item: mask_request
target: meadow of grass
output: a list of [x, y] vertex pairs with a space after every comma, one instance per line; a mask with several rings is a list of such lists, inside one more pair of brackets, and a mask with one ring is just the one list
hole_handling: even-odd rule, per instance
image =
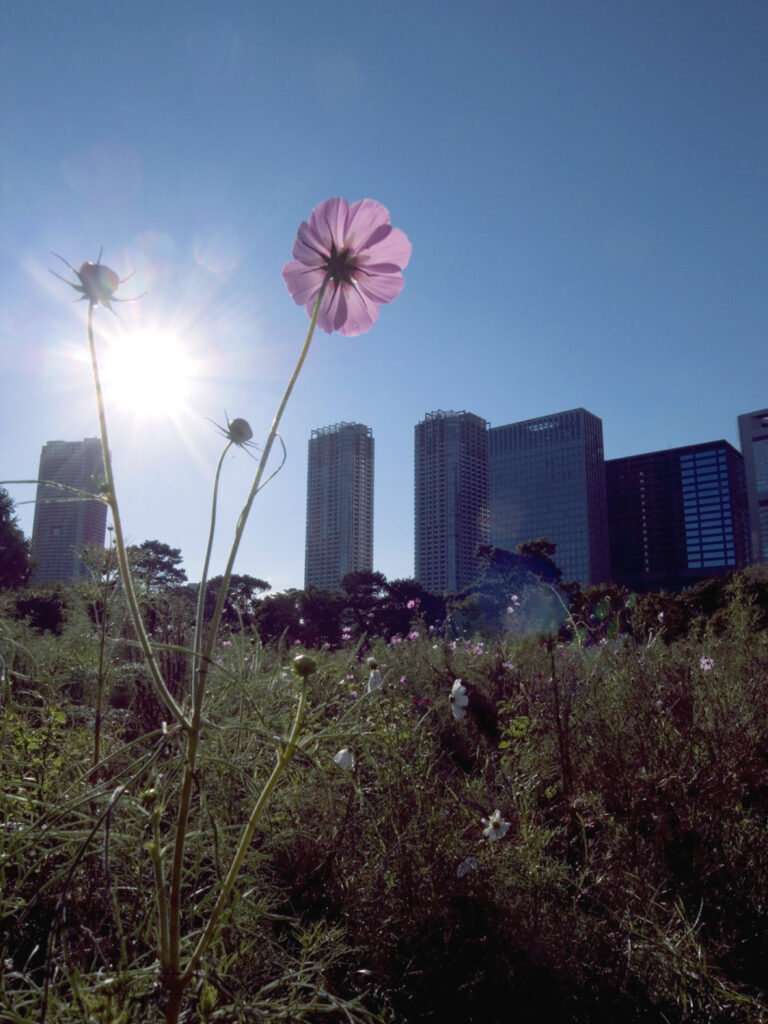
[[[522, 630], [444, 639], [414, 620], [411, 638], [397, 643], [358, 633], [311, 652], [286, 641], [262, 645], [255, 630], [222, 630], [209, 678], [184, 861], [182, 931], [187, 956], [198, 939], [251, 808], [292, 725], [300, 683], [290, 663], [298, 652], [316, 661], [298, 748], [259, 820], [226, 911], [185, 999], [180, 1018], [187, 1021], [508, 1022], [762, 1022], [768, 1013], [768, 586], [735, 576], [719, 609], [694, 616], [679, 597], [652, 596], [628, 611], [548, 635]], [[165, 712], [116, 604], [107, 623], [73, 587], [56, 630], [44, 629], [7, 594], [0, 619], [0, 1021], [123, 1024], [163, 1019], [164, 994], [157, 957], [158, 900], [172, 836], [185, 752], [181, 727]], [[174, 698], [186, 707], [191, 636], [187, 620], [155, 602], [150, 631]], [[509, 828], [488, 839], [486, 823], [496, 810]], [[456, 679], [467, 689], [467, 707], [449, 700]], [[374, 658], [383, 684], [368, 692]]]

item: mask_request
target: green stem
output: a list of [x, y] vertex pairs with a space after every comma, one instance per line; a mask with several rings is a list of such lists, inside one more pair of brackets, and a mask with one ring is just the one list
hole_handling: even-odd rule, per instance
[[215, 473], [209, 534], [199, 590], [196, 615], [193, 649], [194, 655], [193, 671], [194, 689], [193, 707], [197, 706], [201, 695], [198, 691], [197, 681], [200, 669], [199, 660], [203, 634], [206, 588], [212, 548], [215, 530], [219, 482], [224, 459], [234, 441], [230, 440], [224, 448], [219, 459]]
[[132, 575], [129, 567], [114, 483], [104, 404], [93, 332], [93, 316], [94, 302], [89, 302], [87, 324], [89, 349], [93, 373], [99, 418], [107, 494], [106, 500], [112, 515], [118, 560], [128, 605], [133, 623], [153, 680], [163, 699], [178, 722], [188, 731], [191, 726], [181, 708], [171, 694], [161, 674], [145, 629], [133, 584]]
[[245, 829], [241, 837], [231, 865], [218, 896], [204, 931], [198, 942], [181, 979], [184, 984], [191, 978], [214, 935], [217, 922], [228, 899], [251, 841], [254, 831], [268, 800], [282, 773], [295, 754], [299, 734], [303, 721], [306, 705], [308, 682], [304, 679], [294, 722], [288, 741], [278, 752], [278, 759], [252, 811]]
[[205, 674], [211, 658], [227, 592], [236, 557], [254, 499], [260, 488], [262, 479], [278, 430], [282, 416], [309, 350], [319, 314], [320, 307], [329, 279], [327, 274], [317, 298], [304, 346], [276, 413], [263, 451], [251, 489], [236, 526], [235, 535], [210, 626], [200, 671]]
[[[265, 470], [283, 413], [308, 354], [328, 280], [326, 276], [317, 298], [303, 348], [276, 413], [246, 502], [237, 522], [233, 543], [222, 580], [204, 648], [201, 652], [202, 623], [201, 604], [204, 600], [203, 581], [199, 595], [194, 648], [195, 673], [192, 718], [187, 727], [188, 746], [177, 821], [168, 908], [169, 918], [169, 954], [165, 985], [169, 995], [166, 1022], [176, 1021], [180, 1009], [182, 995], [190, 976], [209, 943], [225, 901], [233, 885], [258, 820], [268, 797], [295, 751], [295, 741], [304, 711], [306, 697], [303, 689], [293, 731], [252, 813], [210, 918], [189, 965], [182, 975], [180, 968], [181, 952], [181, 891], [185, 842], [200, 735], [201, 713], [206, 680], [236, 557], [254, 499], [261, 487]], [[215, 521], [216, 496], [220, 469], [224, 454], [223, 452], [217, 469], [209, 544], [202, 579], [206, 577]]]

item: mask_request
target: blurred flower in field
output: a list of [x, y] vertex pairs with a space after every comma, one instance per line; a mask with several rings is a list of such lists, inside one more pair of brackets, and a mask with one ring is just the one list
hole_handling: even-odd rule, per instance
[[390, 645], [397, 645], [402, 643], [404, 639], [398, 635], [394, 635], [390, 641]]
[[319, 327], [328, 333], [335, 331], [347, 336], [356, 336], [369, 330], [379, 315], [379, 305], [394, 301], [404, 285], [403, 271], [411, 256], [411, 243], [402, 231], [391, 226], [388, 210], [376, 201], [364, 199], [349, 205], [345, 198], [331, 198], [319, 204], [300, 226], [293, 248], [294, 260], [285, 265], [282, 276], [295, 303], [306, 306], [307, 314], [312, 317], [316, 300], [325, 281], [327, 286], [322, 299], [317, 321]]
[[408, 676], [404, 675], [400, 677], [400, 683], [403, 687], [407, 685], [407, 677]]
[[459, 880], [472, 872], [477, 870], [478, 866], [477, 858], [473, 857], [467, 857], [459, 864], [456, 872], [456, 876]]
[[381, 674], [378, 668], [374, 666], [370, 674], [367, 686], [368, 692], [370, 693], [382, 687], [383, 681]]
[[420, 634], [419, 631], [413, 630], [415, 631], [411, 631], [408, 635], [408, 639], [411, 640], [415, 640], [420, 638]]
[[462, 684], [461, 679], [456, 679], [453, 684], [449, 698], [452, 708], [453, 715], [457, 719], [461, 719], [466, 715], [466, 711], [469, 701], [466, 688]]
[[503, 662], [501, 666], [505, 671], [513, 671], [515, 667], [513, 663], [507, 662]]
[[709, 671], [713, 669], [715, 664], [713, 659], [709, 656], [703, 655], [700, 659], [700, 667], [702, 671]]
[[413, 610], [419, 607], [419, 599], [411, 599], [407, 601], [406, 608], [409, 610]]
[[453, 654], [456, 652], [457, 645], [457, 641], [456, 640], [452, 640], [449, 644], [449, 648]]
[[483, 831], [483, 835], [491, 841], [496, 841], [502, 839], [507, 833], [510, 827], [510, 823], [505, 821], [502, 817], [500, 812], [497, 808], [490, 817], [481, 819], [482, 824], [486, 826]]
[[482, 655], [484, 652], [484, 646], [480, 641], [473, 649], [473, 655]]
[[335, 755], [333, 760], [342, 768], [347, 771], [353, 771], [355, 767], [355, 759], [353, 753], [347, 748], [343, 748]]

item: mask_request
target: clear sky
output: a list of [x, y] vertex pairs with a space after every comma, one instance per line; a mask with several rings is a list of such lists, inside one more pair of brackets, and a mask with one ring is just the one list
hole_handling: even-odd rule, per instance
[[[266, 578], [276, 589], [303, 585], [307, 444], [312, 428], [359, 420], [372, 428], [376, 446], [374, 566], [392, 579], [413, 574], [413, 427], [429, 410], [469, 410], [498, 425], [581, 406], [602, 417], [607, 458], [724, 438], [737, 445], [736, 416], [768, 405], [768, 1], [752, 0], [389, 0], [385, 3], [139, 0], [126, 4], [65, 0], [0, 0], [0, 479], [34, 478], [43, 443], [97, 435], [97, 417], [86, 357], [85, 304], [47, 269], [69, 274], [50, 249], [77, 266], [98, 256], [122, 275], [137, 271], [118, 294], [148, 293], [139, 302], [96, 314], [101, 358], [123, 361], [110, 386], [111, 444], [124, 527], [133, 543], [155, 538], [182, 549], [190, 580], [199, 578], [208, 522], [212, 476], [222, 441], [209, 421], [243, 416], [263, 438], [302, 345], [309, 320], [288, 296], [281, 275], [299, 224], [325, 197], [376, 198], [414, 244], [404, 290], [367, 335], [354, 339], [318, 334], [282, 425], [289, 461], [257, 500], [235, 570]], [[212, 574], [222, 571], [233, 525], [256, 464], [239, 452], [225, 466]], [[32, 505], [18, 504], [20, 524], [31, 535]], [[35, 496], [33, 487], [11, 486], [17, 504]]]

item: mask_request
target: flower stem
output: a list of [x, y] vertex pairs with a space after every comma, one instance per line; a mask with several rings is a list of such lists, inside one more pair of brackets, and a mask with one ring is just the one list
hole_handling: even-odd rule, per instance
[[284, 769], [293, 756], [306, 702], [306, 684], [303, 688], [295, 722], [287, 744], [279, 754], [277, 763], [265, 785], [242, 835], [234, 858], [205, 929], [185, 970], [181, 973], [181, 891], [185, 842], [199, 742], [201, 715], [206, 680], [237, 553], [254, 499], [261, 487], [265, 470], [283, 413], [307, 356], [317, 322], [321, 303], [329, 278], [325, 278], [319, 292], [303, 348], [273, 420], [246, 503], [238, 519], [233, 542], [203, 649], [202, 640], [202, 610], [204, 606], [204, 585], [214, 530], [217, 487], [224, 452], [217, 467], [211, 526], [198, 606], [194, 645], [194, 696], [191, 721], [187, 729], [187, 752], [176, 829], [168, 906], [169, 928], [169, 956], [166, 974], [166, 988], [170, 997], [165, 1019], [169, 1024], [177, 1019], [184, 989], [212, 938], [218, 918], [232, 888], [254, 830], [268, 798]]
[[196, 614], [193, 649], [194, 654], [193, 669], [193, 707], [197, 706], [201, 695], [198, 691], [197, 683], [200, 672], [200, 665], [199, 660], [203, 634], [206, 590], [209, 566], [215, 530], [219, 482], [224, 459], [234, 441], [229, 440], [222, 452], [217, 465], [214, 480], [210, 527], [202, 574], [200, 582]]
[[304, 679], [297, 709], [290, 735], [286, 743], [278, 752], [278, 759], [254, 806], [245, 829], [239, 841], [237, 849], [206, 926], [184, 971], [182, 979], [186, 981], [192, 976], [213, 937], [218, 919], [233, 887], [254, 832], [269, 797], [284, 770], [295, 754], [299, 733], [303, 722], [306, 705], [308, 682]]
[[330, 278], [327, 274], [318, 293], [305, 342], [297, 363], [276, 413], [247, 499], [236, 526], [235, 535], [210, 626], [200, 671], [205, 674], [210, 661], [235, 560], [253, 502], [260, 488], [262, 479], [278, 430], [280, 422], [286, 406], [307, 356], [315, 329], [322, 301]]
[[117, 554], [127, 602], [134, 626], [154, 683], [174, 717], [187, 731], [191, 725], [180, 707], [169, 691], [157, 664], [143, 621], [134, 588], [132, 576], [128, 562], [115, 488], [108, 437], [106, 417], [93, 332], [93, 318], [94, 302], [89, 302], [87, 326], [89, 349], [93, 373], [99, 419], [106, 484], [106, 502], [112, 514]]

